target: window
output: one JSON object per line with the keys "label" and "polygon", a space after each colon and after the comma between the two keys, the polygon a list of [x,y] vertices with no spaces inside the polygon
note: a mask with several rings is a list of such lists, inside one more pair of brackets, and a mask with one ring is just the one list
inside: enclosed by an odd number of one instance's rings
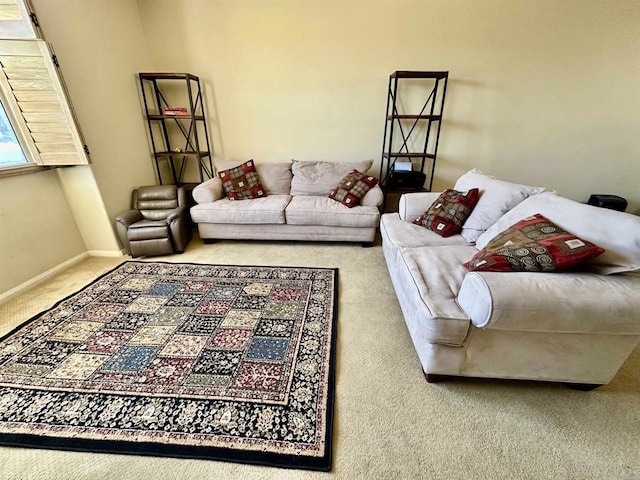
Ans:
{"label": "window", "polygon": [[1,102],[0,104],[0,168],[17,166],[21,166],[27,164],[27,160],[11,123]]}
{"label": "window", "polygon": [[56,57],[48,44],[42,38],[35,15],[28,0],[0,0],[0,175],[28,172],[47,166],[84,165],[89,163],[88,150],[85,145],[66,91],[63,79],[60,74]]}

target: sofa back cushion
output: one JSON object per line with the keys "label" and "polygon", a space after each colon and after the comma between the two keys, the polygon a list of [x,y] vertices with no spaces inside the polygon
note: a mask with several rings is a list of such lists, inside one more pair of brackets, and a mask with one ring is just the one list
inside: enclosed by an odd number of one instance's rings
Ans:
{"label": "sofa back cushion", "polygon": [[605,249],[604,253],[585,264],[590,271],[602,274],[608,274],[640,271],[640,217],[634,215],[580,203],[561,196],[553,192],[545,192],[526,199],[504,215],[476,240],[476,248],[482,249],[497,235],[518,221],[536,214],[542,215],[560,227],[583,239],[593,243]]}
{"label": "sofa back cushion", "polygon": [[373,161],[369,160],[358,162],[340,163],[334,162],[312,161],[301,161],[293,160],[292,168],[291,195],[294,196],[301,195],[328,196],[334,188],[338,186],[343,178],[353,170],[365,173],[370,169]]}
{"label": "sofa back cushion", "polygon": [[267,194],[272,195],[289,195],[291,188],[292,175],[291,166],[291,162],[256,164],[256,168]]}
{"label": "sofa back cushion", "polygon": [[473,169],[460,177],[453,188],[459,191],[467,191],[473,188],[479,188],[479,199],[473,211],[463,226],[461,234],[471,244],[504,214],[528,197],[543,192],[545,188],[512,183],[500,180],[488,175],[483,174],[480,170]]}

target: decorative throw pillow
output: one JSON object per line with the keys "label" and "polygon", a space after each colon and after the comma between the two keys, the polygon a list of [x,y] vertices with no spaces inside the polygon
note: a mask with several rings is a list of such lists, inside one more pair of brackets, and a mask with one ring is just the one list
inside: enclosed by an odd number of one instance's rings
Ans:
{"label": "decorative throw pillow", "polygon": [[367,175],[356,170],[353,170],[343,178],[337,187],[330,192],[329,197],[341,203],[350,208],[357,206],[366,193],[378,183],[378,178]]}
{"label": "decorative throw pillow", "polygon": [[447,237],[461,232],[463,225],[472,212],[478,201],[479,195],[479,190],[475,187],[466,192],[462,192],[452,189],[445,190],[425,213],[412,222],[415,224],[422,226],[434,232],[443,237]]}
{"label": "decorative throw pillow", "polygon": [[604,249],[590,242],[583,240],[559,227],[540,214],[535,214],[516,223],[495,237],[465,265],[469,270],[490,271],[508,271],[547,272],[564,271],[569,270],[603,253]]}
{"label": "decorative throw pillow", "polygon": [[227,170],[218,171],[218,174],[222,182],[225,192],[230,200],[242,200],[262,197],[267,196],[261,183],[253,161],[252,159],[238,166]]}

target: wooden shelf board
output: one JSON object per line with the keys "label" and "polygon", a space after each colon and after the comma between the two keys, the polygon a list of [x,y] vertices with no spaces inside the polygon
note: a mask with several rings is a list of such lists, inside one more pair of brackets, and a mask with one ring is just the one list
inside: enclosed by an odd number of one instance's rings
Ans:
{"label": "wooden shelf board", "polygon": [[206,157],[210,155],[207,151],[194,152],[184,151],[181,152],[167,151],[156,152],[155,156],[158,158],[162,157],[177,156],[191,156]]}
{"label": "wooden shelf board", "polygon": [[436,155],[428,153],[412,153],[394,152],[390,153],[392,154],[386,153],[382,154],[384,158],[426,158],[434,159]]}
{"label": "wooden shelf board", "polygon": [[443,79],[448,77],[448,71],[397,71],[390,75],[390,78],[426,78]]}
{"label": "wooden shelf board", "polygon": [[438,121],[442,119],[441,115],[423,115],[403,114],[399,115],[395,114],[397,115],[390,115],[386,116],[387,120],[396,119],[423,119],[427,120]]}
{"label": "wooden shelf board", "polygon": [[151,114],[147,117],[151,120],[177,119],[186,120],[204,120],[204,116],[200,115],[169,115],[155,114]]}

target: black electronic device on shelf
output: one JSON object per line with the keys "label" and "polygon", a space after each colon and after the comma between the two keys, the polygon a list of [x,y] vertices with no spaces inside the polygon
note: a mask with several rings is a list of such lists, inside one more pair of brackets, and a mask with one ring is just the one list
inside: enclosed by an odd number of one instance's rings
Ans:
{"label": "black electronic device on shelf", "polygon": [[611,209],[623,212],[627,209],[627,200],[621,197],[616,195],[606,194],[591,194],[587,202],[590,205]]}
{"label": "black electronic device on shelf", "polygon": [[415,171],[399,171],[395,170],[390,173],[388,181],[389,189],[396,190],[419,190],[423,188],[427,176],[423,172]]}

